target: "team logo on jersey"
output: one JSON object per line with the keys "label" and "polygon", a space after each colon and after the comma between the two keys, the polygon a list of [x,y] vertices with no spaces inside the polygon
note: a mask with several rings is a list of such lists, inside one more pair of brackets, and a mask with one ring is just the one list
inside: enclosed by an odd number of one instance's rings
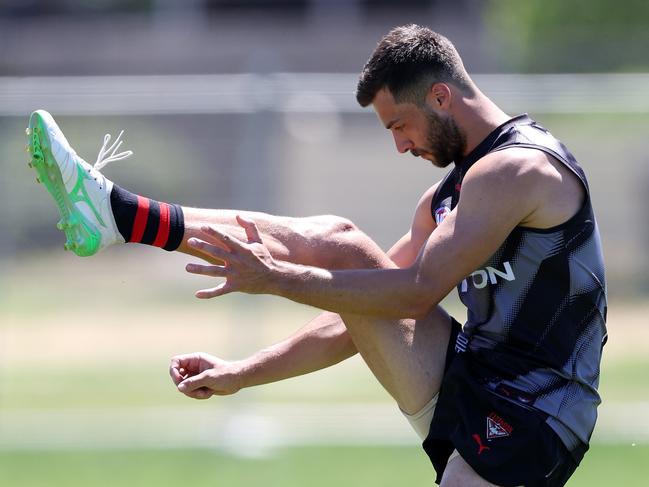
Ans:
{"label": "team logo on jersey", "polygon": [[447,206],[444,206],[437,208],[434,213],[435,220],[437,225],[440,225],[446,217],[451,211],[449,207]]}
{"label": "team logo on jersey", "polygon": [[501,270],[488,266],[484,269],[478,269],[472,273],[460,283],[460,292],[466,293],[470,282],[477,289],[483,289],[489,284],[496,285],[499,279],[507,281],[514,281],[516,278],[509,260],[503,263],[503,270]]}
{"label": "team logo on jersey", "polygon": [[487,432],[486,436],[488,440],[504,437],[510,436],[514,428],[494,412],[491,412],[487,417]]}

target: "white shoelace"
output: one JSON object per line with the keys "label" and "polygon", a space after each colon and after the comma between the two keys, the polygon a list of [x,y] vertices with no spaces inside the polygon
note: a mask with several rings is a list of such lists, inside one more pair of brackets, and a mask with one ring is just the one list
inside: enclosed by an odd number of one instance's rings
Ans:
{"label": "white shoelace", "polygon": [[96,161],[93,166],[95,170],[99,171],[111,162],[113,162],[125,159],[133,155],[133,151],[128,150],[118,153],[116,153],[124,141],[120,140],[124,132],[123,129],[113,143],[109,146],[111,139],[111,134],[105,134],[103,144],[97,156]]}

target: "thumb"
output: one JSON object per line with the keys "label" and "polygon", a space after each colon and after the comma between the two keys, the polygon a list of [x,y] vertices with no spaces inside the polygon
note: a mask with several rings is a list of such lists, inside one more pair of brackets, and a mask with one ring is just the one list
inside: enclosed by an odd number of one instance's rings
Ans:
{"label": "thumb", "polygon": [[207,387],[209,369],[197,375],[189,377],[184,380],[178,384],[178,390],[184,393],[191,392],[202,387]]}
{"label": "thumb", "polygon": [[248,243],[262,243],[262,240],[259,234],[256,224],[253,220],[249,220],[245,218],[240,215],[237,215],[236,218],[239,224],[245,231],[248,239]]}

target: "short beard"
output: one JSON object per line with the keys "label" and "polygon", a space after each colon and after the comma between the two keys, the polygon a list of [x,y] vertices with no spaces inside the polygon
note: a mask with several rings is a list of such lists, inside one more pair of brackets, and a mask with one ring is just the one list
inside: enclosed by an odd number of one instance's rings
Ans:
{"label": "short beard", "polygon": [[432,155],[434,160],[432,162],[436,167],[445,168],[453,162],[461,160],[464,154],[466,147],[466,138],[454,120],[450,115],[445,117],[438,115],[428,107],[423,108],[428,123],[426,139],[428,147],[427,149]]}

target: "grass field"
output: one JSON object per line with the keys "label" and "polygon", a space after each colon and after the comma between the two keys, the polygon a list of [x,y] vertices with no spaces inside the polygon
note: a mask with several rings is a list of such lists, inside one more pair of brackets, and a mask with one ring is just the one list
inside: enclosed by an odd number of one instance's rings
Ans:
{"label": "grass field", "polygon": [[[188,485],[193,487],[222,486],[244,487],[260,485],[290,487],[295,486],[332,487],[372,486],[377,487],[432,485],[432,471],[423,452],[417,447],[368,447],[364,448],[334,447],[322,448],[303,447],[279,451],[274,457],[254,460],[229,457],[203,450],[141,451],[121,451],[99,452],[84,451],[0,453],[1,485],[28,487],[54,486],[69,487],[83,486],[108,487],[122,486],[135,487],[158,487]],[[581,467],[567,485],[571,487],[602,487],[606,486],[645,487],[649,476],[649,446],[631,446],[595,445],[587,455]]]}
{"label": "grass field", "polygon": [[[325,371],[206,402],[191,401],[176,392],[167,376],[168,359],[173,354],[201,350],[235,359],[285,336],[317,312],[310,308],[285,304],[273,298],[235,296],[205,303],[192,298],[192,291],[202,285],[199,279],[182,275],[183,258],[157,252],[131,252],[109,254],[90,260],[44,257],[8,264],[0,300],[0,486],[151,486],[183,485],[352,486],[432,485],[434,473],[412,434],[391,436],[393,422],[400,426],[404,420],[358,358]],[[649,436],[645,414],[649,409],[649,332],[645,325],[649,307],[646,303],[617,304],[610,307],[610,335],[602,371],[603,418],[591,449],[569,486],[645,486],[649,477]],[[279,418],[290,442],[254,450],[273,429],[256,431],[255,422],[245,431],[232,430],[228,434],[246,436],[235,452],[220,443],[228,418],[249,407],[259,411],[289,411]],[[346,410],[367,411],[369,428],[387,428],[384,433],[353,446],[358,416],[345,418]],[[343,443],[325,434],[340,414]],[[65,274],[67,301],[57,291]],[[297,441],[290,428],[303,428]],[[318,425],[318,411],[329,413]],[[453,302],[448,303],[454,314],[461,318]],[[115,262],[119,262],[119,278],[115,278]],[[257,458],[245,457],[248,447]],[[619,409],[624,417],[610,416]]]}

